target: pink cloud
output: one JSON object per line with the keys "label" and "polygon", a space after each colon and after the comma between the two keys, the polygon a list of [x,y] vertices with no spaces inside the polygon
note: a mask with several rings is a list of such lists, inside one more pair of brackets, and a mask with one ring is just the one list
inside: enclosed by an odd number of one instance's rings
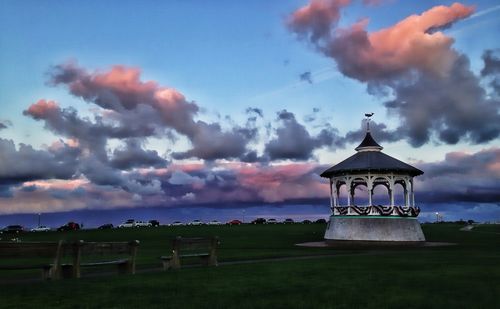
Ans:
{"label": "pink cloud", "polygon": [[58,104],[54,101],[42,99],[35,103],[30,106],[24,113],[26,114],[30,114],[33,118],[38,119],[46,118],[47,116],[52,115],[59,112],[60,109]]}
{"label": "pink cloud", "polygon": [[98,71],[90,72],[73,62],[54,66],[50,74],[51,78],[50,83],[54,85],[65,85],[72,94],[109,111],[101,114],[119,124],[127,123],[128,134],[137,137],[155,134],[162,134],[175,132],[185,136],[191,141],[193,148],[185,152],[176,153],[172,156],[178,159],[197,158],[212,160],[223,158],[235,158],[244,157],[247,153],[247,144],[254,138],[256,134],[252,128],[236,126],[226,130],[217,122],[209,123],[199,120],[194,120],[200,108],[196,103],[187,101],[184,95],[174,88],[162,86],[153,81],[142,81],[140,69],[116,65],[106,72]]}
{"label": "pink cloud", "polygon": [[91,183],[87,180],[82,178],[78,178],[80,179],[64,180],[53,179],[47,180],[43,180],[31,181],[23,183],[23,186],[27,187],[31,186],[35,186],[46,190],[50,189],[73,190],[79,187],[83,187],[88,185]]}
{"label": "pink cloud", "polygon": [[468,17],[474,12],[474,8],[457,3],[450,6],[436,6],[425,12],[420,15],[413,15],[408,17],[391,27],[369,34],[370,49],[361,55],[364,62],[371,63],[376,63],[379,68],[386,66],[398,71],[414,68],[440,75],[447,74],[456,56],[455,52],[451,48],[454,40],[439,31],[432,33],[432,29],[439,29],[459,20]]}
{"label": "pink cloud", "polygon": [[51,83],[58,84],[66,84],[72,94],[94,103],[106,109],[120,112],[136,109],[140,104],[150,106],[162,116],[164,123],[185,134],[187,133],[186,127],[194,123],[192,118],[198,111],[198,105],[186,101],[185,97],[175,89],[160,86],[154,81],[141,81],[141,69],[119,65],[112,66],[110,70],[102,72],[101,71],[89,72],[71,62],[55,67]]}
{"label": "pink cloud", "polygon": [[450,6],[436,6],[418,15],[412,15],[392,26],[369,34],[366,30],[369,19],[363,19],[347,28],[336,28],[340,15],[340,9],[350,1],[316,1],[312,0],[309,4],[299,9],[293,14],[289,23],[290,28],[300,36],[309,38],[321,52],[337,61],[340,69],[344,74],[362,81],[367,81],[390,78],[414,69],[440,76],[446,76],[457,56],[455,51],[450,48],[454,40],[440,31],[457,21],[469,17],[474,11],[473,7],[455,3]]}
{"label": "pink cloud", "polygon": [[318,40],[329,36],[332,25],[336,25],[340,18],[340,9],[350,4],[351,0],[311,0],[310,3],[294,12],[289,21],[289,27],[298,34],[307,36],[310,32],[310,39],[314,42]]}

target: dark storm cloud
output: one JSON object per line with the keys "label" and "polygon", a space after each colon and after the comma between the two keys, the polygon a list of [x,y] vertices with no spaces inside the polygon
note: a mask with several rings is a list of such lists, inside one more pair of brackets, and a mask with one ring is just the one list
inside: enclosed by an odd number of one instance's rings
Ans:
{"label": "dark storm cloud", "polygon": [[173,153],[173,157],[177,159],[182,159],[194,157],[207,160],[223,159],[238,158],[243,157],[248,153],[247,146],[249,141],[253,140],[257,132],[256,129],[235,126],[229,131],[223,131],[219,123],[211,123],[209,124],[198,120],[196,131],[190,138],[192,145],[192,149],[181,153]]}
{"label": "dark storm cloud", "polygon": [[80,167],[81,171],[89,181],[98,186],[109,186],[122,189],[127,192],[142,195],[162,194],[161,186],[161,182],[157,179],[153,177],[151,178],[142,178],[138,173],[126,173],[119,169],[117,169],[95,157],[96,156],[88,156],[82,163]]}
{"label": "dark storm cloud", "polygon": [[113,151],[113,155],[110,161],[111,166],[118,169],[125,170],[137,167],[156,167],[158,168],[167,166],[167,161],[158,155],[157,151],[143,149],[139,140],[135,139],[128,139],[125,143],[125,147],[117,148]]}
{"label": "dark storm cloud", "polygon": [[485,78],[491,80],[489,84],[498,97],[500,94],[500,49],[493,50],[486,50],[483,54],[482,58],[484,62],[484,66],[481,71],[481,75]]}
{"label": "dark storm cloud", "polygon": [[310,71],[306,71],[308,72],[305,72],[299,75],[300,80],[303,81],[308,82],[310,84],[314,83],[313,82],[312,76]]}
{"label": "dark storm cloud", "polygon": [[17,150],[13,140],[0,139],[0,185],[4,185],[19,184],[23,182],[44,179],[72,179],[77,170],[79,150],[63,144],[59,149],[39,150],[34,150],[31,145],[20,144]]}
{"label": "dark storm cloud", "polygon": [[482,70],[481,71],[481,75],[483,76],[496,75],[500,73],[500,49],[496,49],[494,50],[487,50],[483,53],[482,58],[484,62],[484,66]]}
{"label": "dark storm cloud", "polygon": [[252,114],[253,113],[257,115],[262,118],[264,117],[264,114],[262,109],[258,108],[249,107],[246,109],[246,113],[248,114]]}
{"label": "dark storm cloud", "polygon": [[97,185],[123,187],[125,182],[124,174],[119,170],[112,167],[94,156],[90,156],[82,163],[81,170],[88,180]]}
{"label": "dark storm cloud", "polygon": [[461,141],[468,141],[475,144],[488,142],[498,137],[500,133],[500,101],[486,97],[485,90],[481,87],[479,78],[471,72],[468,58],[462,55],[454,63],[448,77],[443,78],[426,75],[421,75],[411,84],[399,84],[393,88],[395,92],[395,99],[385,103],[386,107],[401,118],[404,125],[400,126],[399,130],[407,135],[411,144],[415,146],[420,146],[430,140],[433,133],[439,140],[448,144],[455,144]]}
{"label": "dark storm cloud", "polygon": [[[429,179],[439,177],[444,177],[462,175],[468,175],[483,176],[486,178],[500,177],[500,148],[491,148],[471,154],[462,152],[453,152],[447,153],[443,161],[430,163],[422,163],[418,166],[426,170],[426,173],[420,179]],[[500,186],[500,178],[495,182]]]}
{"label": "dark storm cloud", "polygon": [[65,137],[77,139],[82,146],[95,154],[103,161],[107,161],[106,146],[108,138],[117,138],[144,137],[153,135],[155,131],[154,128],[150,127],[146,124],[142,126],[130,121],[130,125],[121,122],[117,125],[113,125],[109,123],[105,123],[101,117],[95,117],[94,122],[87,118],[81,118],[73,107],[64,108],[60,108],[58,104],[53,101],[40,100],[23,112],[26,115],[31,117],[36,120],[44,121],[46,128],[57,134]]}
{"label": "dark storm cloud", "polygon": [[9,198],[13,197],[12,185],[1,185],[0,183],[0,198]]}
{"label": "dark storm cloud", "polygon": [[47,193],[52,197],[56,199],[64,200],[68,199],[85,197],[86,191],[84,188],[78,187],[78,188],[70,190],[58,189],[51,189],[47,190]]}
{"label": "dark storm cloud", "polygon": [[5,129],[8,127],[7,125],[2,122],[0,122],[0,130]]}
{"label": "dark storm cloud", "polygon": [[331,146],[335,144],[340,144],[341,140],[338,136],[336,130],[329,126],[323,129],[316,136],[312,136],[308,131],[305,126],[299,123],[296,119],[294,114],[285,110],[283,110],[278,113],[278,119],[282,125],[275,130],[276,137],[270,141],[265,146],[265,154],[272,160],[290,159],[295,160],[307,160],[311,158],[314,150],[326,146]]}
{"label": "dark storm cloud", "polygon": [[493,203],[500,204],[500,148],[491,148],[471,154],[460,152],[456,152],[448,153],[443,161],[430,163],[418,163],[416,166],[424,171],[424,175],[417,177],[417,193],[420,201],[430,203],[453,202],[462,202]]}
{"label": "dark storm cloud", "polygon": [[[400,140],[404,138],[403,134],[399,129],[393,130],[388,130],[385,124],[381,123],[377,123],[374,121],[370,121],[370,130],[372,135],[377,142],[395,142]],[[360,129],[355,131],[349,131],[345,136],[345,143],[358,143],[362,141],[366,133],[366,122],[364,119],[361,123]]]}

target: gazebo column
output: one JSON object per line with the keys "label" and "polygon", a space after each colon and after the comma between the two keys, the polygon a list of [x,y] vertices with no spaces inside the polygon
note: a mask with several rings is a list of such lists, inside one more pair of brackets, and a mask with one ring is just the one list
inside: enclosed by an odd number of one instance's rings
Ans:
{"label": "gazebo column", "polygon": [[373,180],[370,178],[369,177],[367,182],[368,194],[368,206],[372,206],[373,205],[372,201],[373,191]]}
{"label": "gazebo column", "polygon": [[350,180],[346,180],[347,197],[347,206],[351,206],[351,204],[353,197],[351,195],[351,180],[349,179]]}
{"label": "gazebo column", "polygon": [[350,194],[350,205],[354,205],[354,204],[355,199],[354,201],[355,194],[355,187],[351,186],[353,185],[351,183]]}
{"label": "gazebo column", "polygon": [[332,190],[333,182],[331,178],[330,177],[329,183],[330,199],[330,207],[333,213],[334,202],[333,195],[333,188]]}
{"label": "gazebo column", "polygon": [[394,206],[394,180],[391,178],[389,182],[389,192],[390,202],[390,206]]}
{"label": "gazebo column", "polygon": [[415,206],[415,202],[414,187],[413,179],[410,180],[411,190],[411,204],[414,208]]}
{"label": "gazebo column", "polygon": [[337,206],[340,206],[340,190],[339,189],[341,188],[337,188]]}
{"label": "gazebo column", "polygon": [[410,207],[411,205],[411,196],[410,191],[411,187],[409,177],[406,179],[405,180],[405,205],[406,207]]}
{"label": "gazebo column", "polygon": [[331,180],[331,195],[333,199],[333,207],[337,207],[338,205],[338,199],[337,184],[337,180],[333,180],[332,182]]}

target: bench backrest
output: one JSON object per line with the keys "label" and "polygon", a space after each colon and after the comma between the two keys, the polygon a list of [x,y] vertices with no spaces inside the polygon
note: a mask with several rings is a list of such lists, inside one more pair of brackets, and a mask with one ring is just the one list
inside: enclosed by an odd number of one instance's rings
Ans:
{"label": "bench backrest", "polygon": [[[60,274],[60,269],[61,257],[63,253],[63,241],[59,240],[58,242],[14,242],[0,243],[0,257],[14,258],[12,257],[21,258],[40,258],[38,257],[50,258],[50,262],[41,267],[39,263],[35,264],[43,269],[42,278],[58,278]],[[21,263],[24,265],[4,265],[3,269],[27,269],[34,268],[35,265],[23,259],[13,259],[12,262],[17,263]]]}
{"label": "bench backrest", "polygon": [[60,251],[61,242],[0,242],[0,257],[29,257],[31,256],[36,257],[56,257],[59,249]]}
{"label": "bench backrest", "polygon": [[127,242],[88,242],[80,241],[73,244],[75,246],[79,249],[82,254],[89,255],[97,255],[120,254],[134,254],[139,244],[138,240]]}
{"label": "bench backrest", "polygon": [[173,250],[179,253],[183,252],[198,253],[210,253],[211,250],[215,250],[219,242],[218,237],[202,237],[190,238],[178,237],[173,240]]}
{"label": "bench backrest", "polygon": [[[135,267],[137,251],[139,244],[139,240],[134,240],[127,242],[86,242],[82,240],[79,240],[67,246],[66,250],[70,251],[73,257],[73,277],[80,278],[81,274],[80,265],[82,265],[82,256],[87,257],[94,261],[91,265],[101,265],[117,262],[112,255],[126,254],[128,262],[126,271],[130,273],[135,273]],[[100,262],[95,262],[96,258]],[[87,261],[86,265],[90,265]]]}

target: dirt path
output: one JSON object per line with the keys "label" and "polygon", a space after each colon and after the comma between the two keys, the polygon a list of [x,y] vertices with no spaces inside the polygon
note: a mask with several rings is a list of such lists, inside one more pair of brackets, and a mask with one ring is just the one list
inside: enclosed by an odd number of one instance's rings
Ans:
{"label": "dirt path", "polygon": [[[381,251],[372,251],[368,252],[347,254],[330,254],[316,255],[300,256],[284,257],[268,258],[248,260],[229,261],[223,262],[219,262],[217,266],[227,266],[234,265],[251,264],[286,261],[319,259],[337,257],[356,256],[380,254],[384,252]],[[44,282],[44,280],[37,278],[8,278],[6,279],[0,279],[0,287],[4,284],[18,284],[27,283]],[[117,275],[116,271],[111,271],[90,273],[86,273],[83,278],[93,278]],[[158,272],[164,272],[160,266],[156,267],[141,268],[136,270],[137,274],[153,273]],[[185,265],[181,268],[200,268],[204,266],[197,264],[191,264]]]}

